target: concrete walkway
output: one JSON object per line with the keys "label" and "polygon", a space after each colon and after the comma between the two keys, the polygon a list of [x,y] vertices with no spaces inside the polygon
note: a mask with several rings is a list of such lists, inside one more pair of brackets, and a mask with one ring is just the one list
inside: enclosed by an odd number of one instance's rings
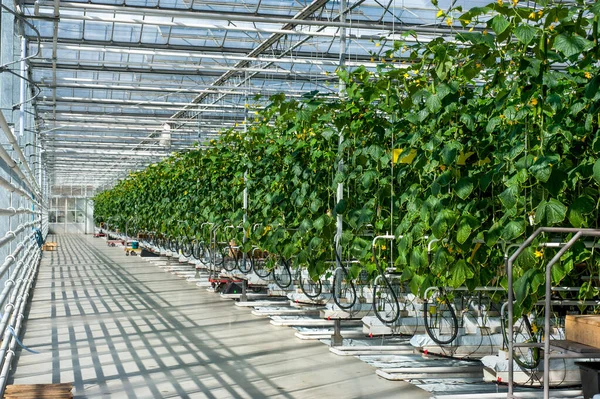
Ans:
{"label": "concrete walkway", "polygon": [[164,272],[139,257],[126,257],[122,248],[109,248],[103,239],[79,235],[58,235],[59,251],[44,253],[23,341],[40,355],[22,351],[14,375],[14,384],[74,382],[75,397],[150,398],[392,398],[426,398],[428,394],[408,383],[387,381],[376,376],[374,368],[354,358],[335,356],[321,342],[297,340],[292,329],[270,325],[267,319],[250,315],[250,309],[236,307],[233,303]]}

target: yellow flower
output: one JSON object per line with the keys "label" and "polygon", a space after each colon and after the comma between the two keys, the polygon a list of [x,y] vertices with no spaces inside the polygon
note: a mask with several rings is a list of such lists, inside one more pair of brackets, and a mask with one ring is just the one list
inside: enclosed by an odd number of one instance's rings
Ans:
{"label": "yellow flower", "polygon": [[380,44],[378,41],[376,44],[375,42],[375,47],[379,47],[380,45]]}
{"label": "yellow flower", "polygon": [[584,74],[585,78],[590,79],[591,79],[592,76],[590,72],[585,72]]}
{"label": "yellow flower", "polygon": [[549,30],[552,31],[554,30],[554,25],[551,24],[549,27]]}
{"label": "yellow flower", "polygon": [[536,106],[538,104],[538,100],[536,98],[532,98],[530,101],[530,104],[534,106]]}
{"label": "yellow flower", "polygon": [[536,334],[538,331],[538,326],[536,324],[532,324],[531,327],[533,333]]}
{"label": "yellow flower", "polygon": [[441,8],[437,13],[436,17],[438,17],[438,18],[442,16],[444,13],[444,12]]}
{"label": "yellow flower", "polygon": [[370,62],[374,62],[375,61],[373,56],[372,58],[371,56],[370,61]]}
{"label": "yellow flower", "polygon": [[447,18],[446,23],[448,26],[451,26],[453,21],[452,22],[452,18]]}
{"label": "yellow flower", "polygon": [[406,72],[403,76],[405,77],[403,78],[409,78],[409,74],[407,73]]}
{"label": "yellow flower", "polygon": [[529,19],[534,19],[536,18],[536,14],[535,12],[531,12],[529,15]]}
{"label": "yellow flower", "polygon": [[485,29],[483,32],[483,35],[487,35],[488,33],[487,29],[486,31]]}
{"label": "yellow flower", "polygon": [[544,256],[542,252],[538,250],[534,252],[534,254],[536,258],[542,258]]}
{"label": "yellow flower", "polygon": [[498,5],[502,6],[503,4],[503,0],[497,0]]}
{"label": "yellow flower", "polygon": [[515,7],[518,5],[518,1],[520,0],[512,0],[514,8]]}
{"label": "yellow flower", "polygon": [[474,28],[472,26],[469,30],[469,32],[473,32]]}
{"label": "yellow flower", "polygon": [[446,170],[446,166],[444,165],[440,165],[440,170],[445,171]]}
{"label": "yellow flower", "polygon": [[538,13],[538,17],[540,18],[542,17],[544,12],[542,11],[544,10],[539,10]]}

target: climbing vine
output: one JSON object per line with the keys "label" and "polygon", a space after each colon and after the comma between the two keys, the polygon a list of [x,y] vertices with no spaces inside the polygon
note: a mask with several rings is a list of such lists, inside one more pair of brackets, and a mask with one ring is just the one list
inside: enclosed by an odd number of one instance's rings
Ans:
{"label": "climbing vine", "polygon": [[[520,242],[538,226],[598,227],[600,88],[598,36],[600,5],[581,1],[570,4],[541,1],[525,6],[516,1],[499,1],[463,12],[460,8],[438,9],[438,19],[456,29],[450,37],[439,37],[428,41],[409,31],[385,55],[375,71],[360,67],[350,72],[337,71],[347,90],[341,98],[329,98],[313,92],[296,101],[281,94],[271,97],[269,107],[258,110],[243,133],[236,129],[225,130],[208,148],[183,152],[131,175],[111,189],[95,196],[97,221],[112,221],[122,229],[133,214],[138,228],[171,235],[202,238],[201,222],[242,225],[244,187],[249,191],[248,219],[239,234],[247,233],[246,250],[253,246],[294,260],[296,266],[307,267],[314,278],[328,272],[333,255],[336,214],[344,215],[344,233],[340,240],[346,254],[360,261],[351,271],[354,276],[361,270],[376,274],[371,247],[372,236],[392,232],[397,238],[391,261],[413,292],[421,292],[429,286],[457,286],[506,285],[503,258],[507,245]],[[529,308],[541,294],[544,258],[551,252],[532,247],[518,259],[515,288],[519,306]],[[593,250],[579,244],[554,269],[553,282],[567,284],[575,269],[586,267],[596,274]],[[598,293],[588,282],[582,288],[580,297],[589,297]],[[336,202],[337,183],[344,183],[344,200]],[[428,258],[427,243],[439,239]]]}

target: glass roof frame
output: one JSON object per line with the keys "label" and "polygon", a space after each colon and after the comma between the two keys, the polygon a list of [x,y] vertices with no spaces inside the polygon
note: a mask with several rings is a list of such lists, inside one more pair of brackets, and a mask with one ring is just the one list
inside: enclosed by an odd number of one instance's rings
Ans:
{"label": "glass roof frame", "polygon": [[[42,91],[35,104],[37,129],[46,151],[45,159],[55,185],[84,184],[98,188],[110,185],[133,169],[141,168],[178,150],[188,148],[198,141],[203,146],[223,128],[242,129],[252,106],[252,111],[265,105],[270,95],[279,92],[298,97],[314,89],[329,95],[338,95],[336,71],[342,57],[350,70],[362,65],[372,69],[377,67],[377,59],[388,50],[397,34],[411,28],[432,37],[448,34],[449,29],[436,18],[437,9],[427,0],[349,0],[342,19],[339,0],[167,0],[15,0],[21,11],[40,32],[40,56],[28,61],[29,76]],[[36,34],[25,26],[30,54],[36,50]],[[489,0],[457,0],[466,8],[487,4]],[[440,8],[448,7],[451,0],[439,0]],[[260,93],[263,99],[256,102],[249,99]]]}

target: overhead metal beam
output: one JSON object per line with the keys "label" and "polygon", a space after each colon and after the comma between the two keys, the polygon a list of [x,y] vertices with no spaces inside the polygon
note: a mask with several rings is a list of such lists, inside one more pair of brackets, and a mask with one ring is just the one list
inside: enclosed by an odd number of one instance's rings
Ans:
{"label": "overhead metal beam", "polygon": [[[61,8],[65,10],[82,10],[100,12],[115,13],[121,15],[129,14],[146,16],[151,15],[165,17],[165,16],[198,20],[198,19],[246,22],[270,24],[278,25],[285,24],[292,24],[310,26],[329,27],[363,29],[385,30],[394,31],[394,23],[378,22],[374,22],[364,19],[357,18],[351,22],[340,22],[334,21],[324,18],[318,18],[303,19],[299,24],[297,18],[287,18],[280,15],[253,14],[230,11],[213,11],[185,10],[163,7],[152,8],[128,4],[125,6],[116,5],[66,2],[62,1]],[[25,5],[32,6],[36,3],[32,0],[26,0]],[[47,1],[38,2],[39,7],[44,7],[48,5]],[[435,13],[436,9],[432,7],[428,9]]]}
{"label": "overhead metal beam", "polygon": [[[301,95],[306,93],[306,89],[294,89],[292,86],[294,82],[289,82],[289,87],[284,88],[266,87],[265,85],[255,86],[244,86],[242,91],[239,86],[225,86],[213,87],[208,85],[195,82],[177,82],[165,80],[128,81],[119,81],[103,79],[92,79],[86,78],[75,77],[71,78],[57,78],[57,87],[92,89],[122,90],[143,91],[178,92],[199,94],[207,92],[217,94],[223,93],[243,95],[249,93],[264,92],[280,93],[284,91],[286,95],[292,97],[296,94]],[[51,83],[49,83],[43,78],[34,81],[39,87],[51,87]]]}
{"label": "overhead metal beam", "polygon": [[[324,6],[328,0],[315,0],[294,16],[293,21],[282,26],[281,31],[289,30],[301,23],[303,19],[310,17],[315,12]],[[246,57],[250,58],[257,57],[265,51],[270,48],[281,39],[285,35],[282,33],[274,33],[266,40],[249,52]],[[212,83],[213,86],[219,86],[223,84],[229,79],[236,74],[235,69],[244,68],[251,62],[246,60],[237,62],[230,71],[226,72]],[[207,96],[206,94],[201,94],[193,99],[190,105],[186,107],[182,110],[175,113],[172,118],[176,119],[183,115],[184,112],[189,109],[195,104],[202,102]]]}
{"label": "overhead metal beam", "polygon": [[[185,69],[151,68],[108,65],[90,64],[79,63],[75,64],[61,63],[56,63],[56,69],[64,70],[83,71],[127,73],[138,73],[151,75],[186,76],[220,77],[223,75],[215,70],[204,70],[202,65],[195,66],[196,69]],[[323,74],[323,76],[307,76],[301,73],[277,70],[261,69],[255,76],[256,79],[277,80],[287,80],[291,78],[297,81],[311,82],[320,81],[324,82],[327,81],[335,82],[336,78]],[[52,63],[36,61],[28,61],[31,68],[43,69],[52,68]],[[245,72],[244,68],[231,67],[230,76],[241,75]],[[227,68],[219,68],[221,70]]]}
{"label": "overhead metal beam", "polygon": [[[83,116],[75,117],[77,116],[66,117],[62,115],[58,115],[56,119],[49,121],[51,122],[60,123],[64,122],[70,124],[78,124],[78,125],[90,123],[112,126],[119,124],[141,126],[153,126],[155,127],[164,125],[158,119],[151,119],[115,117],[108,116],[104,117],[98,116],[93,117],[89,116]],[[211,118],[213,119],[201,120],[188,120],[202,126],[231,126],[235,125],[235,122],[229,119],[225,121],[220,118]],[[40,126],[49,125],[48,120],[46,123]],[[214,122],[216,119],[217,123]]]}
{"label": "overhead metal beam", "polygon": [[[54,121],[91,120],[95,122],[100,122],[104,121],[111,122],[136,123],[137,120],[141,124],[145,124],[147,123],[155,125],[168,121],[168,117],[172,114],[162,113],[164,114],[130,113],[115,113],[111,114],[97,111],[91,111],[87,112],[79,112],[75,113],[71,112],[61,112]],[[243,121],[243,117],[237,120],[230,116],[226,118],[222,116],[212,115],[205,115],[200,123],[205,123],[213,121],[227,125],[237,122]],[[198,119],[190,119],[187,121],[198,123]]]}
{"label": "overhead metal beam", "polygon": [[[256,62],[283,63],[291,63],[303,65],[313,65],[337,67],[338,64],[336,60],[305,58],[298,56],[294,53],[294,57],[287,58],[267,57],[263,56],[259,57],[249,57],[241,55],[229,54],[210,52],[204,52],[189,50],[185,51],[148,49],[138,48],[134,46],[126,47],[120,47],[109,45],[97,46],[81,44],[65,44],[61,43],[57,45],[59,49],[74,52],[81,51],[97,53],[107,53],[133,55],[140,55],[166,57],[175,57],[218,60],[229,61],[242,61],[247,60]],[[361,66],[365,64],[365,61],[348,61],[350,66]],[[40,48],[45,49],[49,44],[42,43]]]}
{"label": "overhead metal beam", "polygon": [[[57,97],[55,102],[86,104],[113,104],[121,106],[122,105],[147,106],[162,107],[182,107],[188,105],[188,103],[167,102],[155,101],[119,100],[121,99],[99,98],[71,97]],[[221,110],[225,109],[230,110],[235,109],[244,110],[247,108],[243,105],[227,104],[211,104],[209,108],[213,108]],[[47,101],[42,99],[37,103],[42,104]]]}
{"label": "overhead metal beam", "polygon": [[[101,40],[81,39],[59,38],[57,43],[65,45],[73,45],[96,46],[100,48],[108,47],[129,49],[133,48],[140,49],[176,51],[188,52],[192,51],[206,54],[208,58],[210,53],[219,54],[241,54],[246,55],[249,49],[245,49],[240,47],[233,47],[182,45],[158,43],[143,43],[122,42],[118,40]],[[335,53],[321,52],[316,51],[312,52],[298,50],[294,52],[294,56],[300,59],[317,57],[326,60],[335,60],[339,59],[339,54]],[[370,61],[371,54],[354,54],[352,58],[358,61]],[[272,57],[277,57],[281,55],[284,50],[272,49],[268,52]],[[41,37],[41,43],[51,43],[53,38],[47,37]],[[37,39],[37,37],[27,36],[28,40]]]}
{"label": "overhead metal beam", "polygon": [[[318,31],[287,29],[261,28],[254,26],[240,26],[232,24],[218,24],[187,22],[178,21],[174,22],[168,21],[159,21],[137,18],[122,18],[118,17],[106,18],[95,16],[84,15],[62,14],[61,20],[71,21],[69,20],[81,21],[98,22],[110,24],[126,24],[178,28],[182,28],[211,31],[230,31],[248,33],[248,32],[257,33],[277,34],[303,36],[332,38],[339,37],[335,29],[328,32]],[[352,39],[361,39],[366,40],[375,39],[379,39],[382,35],[375,35],[361,34],[359,35],[350,35]],[[287,24],[295,26],[307,25],[298,22],[293,19],[287,19]],[[370,27],[364,29],[371,30],[382,31],[380,29]],[[181,35],[176,35],[171,32],[171,37],[184,37]],[[285,21],[273,22],[280,26]],[[188,37],[196,37],[199,35],[191,33]],[[318,26],[327,26],[320,23]],[[122,16],[122,13],[117,14]]]}

